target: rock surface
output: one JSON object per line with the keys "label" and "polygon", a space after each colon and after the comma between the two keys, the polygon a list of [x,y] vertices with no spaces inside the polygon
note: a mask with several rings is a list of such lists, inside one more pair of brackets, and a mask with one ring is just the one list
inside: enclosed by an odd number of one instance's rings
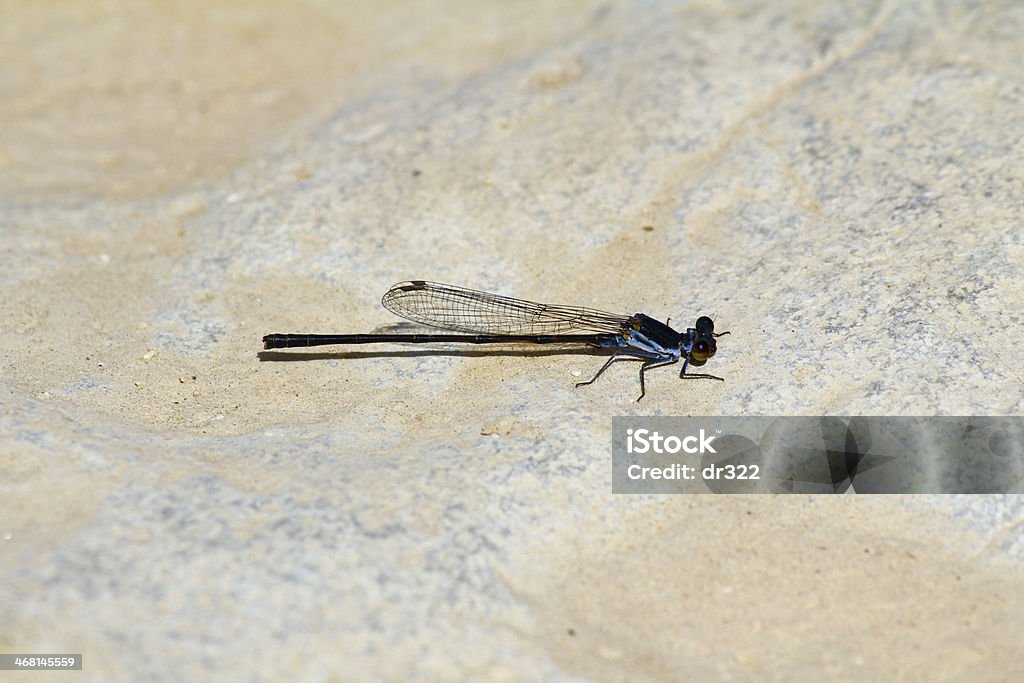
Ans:
{"label": "rock surface", "polygon": [[[1024,7],[1018,4],[910,3],[462,2],[408,3],[176,3],[158,6],[10,4],[0,18],[0,350],[0,652],[83,652],[82,680],[838,680],[1022,680],[1024,503],[1011,497],[613,497],[609,466],[612,415],[1017,414],[1024,412],[1024,228]],[[259,356],[261,335],[271,332],[363,332],[396,322],[378,303],[388,285],[412,277],[438,280],[529,298],[688,321],[703,313],[731,332],[708,367],[728,381],[680,383],[671,369],[651,371],[641,404],[634,368],[615,366],[591,387],[573,388],[602,362],[591,355],[377,348]]]}

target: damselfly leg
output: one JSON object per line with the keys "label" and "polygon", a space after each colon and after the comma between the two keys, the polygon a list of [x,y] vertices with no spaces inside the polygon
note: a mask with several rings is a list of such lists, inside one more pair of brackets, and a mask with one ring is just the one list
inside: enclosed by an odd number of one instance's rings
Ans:
{"label": "damselfly leg", "polygon": [[641,389],[641,395],[635,400],[640,401],[645,395],[645,379],[644,375],[647,369],[669,365],[676,363],[678,359],[673,358],[666,360],[659,357],[652,358],[627,354],[616,354],[611,357],[598,371],[590,380],[583,382],[576,383],[576,388],[594,383],[613,362],[620,360],[633,360],[642,362],[639,374]]}
{"label": "damselfly leg", "polygon": [[[682,379],[710,379],[722,381],[725,381],[724,378],[708,374],[694,373],[687,374],[686,370],[689,364],[689,359],[685,359],[679,377]],[[727,332],[722,334],[729,334]]]}
{"label": "damselfly leg", "polygon": [[648,359],[625,354],[615,354],[604,364],[590,380],[576,383],[576,387],[586,386],[594,383],[612,363],[618,360],[632,360],[645,361]]}
{"label": "damselfly leg", "polygon": [[645,387],[644,374],[647,369],[669,365],[676,363],[679,359],[671,358],[673,359],[665,360],[651,359],[644,362],[640,369],[639,373],[641,389],[641,395],[635,400],[638,402],[645,396]]}

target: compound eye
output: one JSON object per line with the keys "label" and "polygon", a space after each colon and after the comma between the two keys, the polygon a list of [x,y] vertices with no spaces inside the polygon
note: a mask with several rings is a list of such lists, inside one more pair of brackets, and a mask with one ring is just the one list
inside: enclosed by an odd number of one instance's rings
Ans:
{"label": "compound eye", "polygon": [[707,362],[708,358],[713,355],[715,350],[711,342],[705,339],[699,339],[692,344],[690,355],[690,362],[695,365],[702,365]]}
{"label": "compound eye", "polygon": [[701,316],[696,320],[695,327],[696,331],[702,336],[712,336],[714,328],[714,323],[712,319],[706,316]]}

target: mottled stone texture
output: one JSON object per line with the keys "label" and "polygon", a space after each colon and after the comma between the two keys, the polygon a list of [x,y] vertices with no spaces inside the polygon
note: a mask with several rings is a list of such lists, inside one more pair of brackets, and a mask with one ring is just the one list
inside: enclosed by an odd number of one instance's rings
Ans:
{"label": "mottled stone texture", "polygon": [[[1022,504],[1016,497],[621,497],[611,495],[610,418],[625,414],[1019,414],[1024,412],[1024,228],[1024,6],[1016,2],[652,2],[202,3],[191,1],[159,5],[11,3],[0,10],[0,364],[0,652],[84,652],[82,681],[281,680],[1023,680]],[[362,332],[397,322],[377,302],[390,283],[421,277],[525,297],[689,321],[705,313],[730,332],[707,367],[727,382],[680,382],[671,368],[651,371],[641,404],[634,367],[618,363],[591,387],[574,389],[603,359],[500,348],[498,354],[379,347],[259,356],[261,335],[271,332]],[[57,680],[34,672],[12,680]]]}

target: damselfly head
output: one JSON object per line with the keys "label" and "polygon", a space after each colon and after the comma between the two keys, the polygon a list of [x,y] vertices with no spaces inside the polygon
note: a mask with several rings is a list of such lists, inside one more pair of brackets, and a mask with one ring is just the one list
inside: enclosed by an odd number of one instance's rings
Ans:
{"label": "damselfly head", "polygon": [[691,365],[700,366],[705,364],[709,359],[715,355],[717,348],[713,333],[714,327],[713,321],[708,316],[702,316],[696,321],[689,353],[689,361]]}

